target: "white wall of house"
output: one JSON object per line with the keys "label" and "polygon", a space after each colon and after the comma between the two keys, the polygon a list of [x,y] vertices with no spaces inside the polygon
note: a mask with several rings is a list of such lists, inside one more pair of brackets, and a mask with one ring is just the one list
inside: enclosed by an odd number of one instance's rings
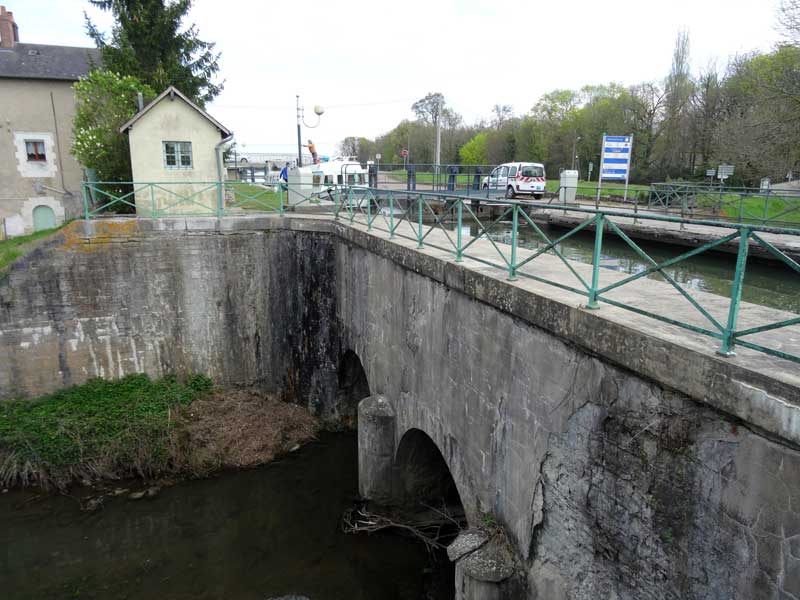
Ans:
{"label": "white wall of house", "polygon": [[[218,181],[217,162],[215,146],[222,140],[220,130],[193,108],[177,96],[171,99],[166,97],[152,107],[135,122],[128,132],[130,144],[133,180],[136,184],[136,196],[137,214],[149,216],[154,208],[162,213],[180,213],[207,214],[216,212],[217,198],[217,189],[209,184]],[[192,167],[166,165],[164,142],[191,142]],[[141,185],[154,182],[163,183],[160,187]],[[192,200],[180,200],[189,196]]]}

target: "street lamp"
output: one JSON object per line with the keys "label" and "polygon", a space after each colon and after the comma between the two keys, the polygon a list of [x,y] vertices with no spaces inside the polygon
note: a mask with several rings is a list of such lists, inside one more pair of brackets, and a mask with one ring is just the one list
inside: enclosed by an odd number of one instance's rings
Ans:
{"label": "street lamp", "polygon": [[319,105],[314,105],[314,111],[318,118],[317,123],[313,125],[307,124],[304,119],[304,109],[300,103],[300,96],[296,94],[297,120],[297,133],[298,155],[298,167],[302,167],[302,137],[301,126],[304,125],[308,128],[315,128],[319,126],[321,116],[324,112],[324,108]]}

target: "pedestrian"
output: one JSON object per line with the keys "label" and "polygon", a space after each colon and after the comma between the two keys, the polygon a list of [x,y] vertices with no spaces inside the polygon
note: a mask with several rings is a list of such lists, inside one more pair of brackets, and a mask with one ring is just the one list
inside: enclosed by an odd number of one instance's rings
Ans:
{"label": "pedestrian", "polygon": [[314,165],[319,163],[318,157],[315,146],[312,141],[309,138],[308,142],[307,147],[312,157],[312,161]]}
{"label": "pedestrian", "polygon": [[288,188],[288,176],[289,162],[286,162],[279,175],[279,179],[281,187],[284,191]]}

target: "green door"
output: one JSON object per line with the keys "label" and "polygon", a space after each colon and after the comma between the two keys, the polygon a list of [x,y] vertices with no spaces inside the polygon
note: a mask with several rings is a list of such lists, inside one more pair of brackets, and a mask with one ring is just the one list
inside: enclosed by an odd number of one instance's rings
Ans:
{"label": "green door", "polygon": [[34,231],[39,231],[56,227],[56,221],[53,209],[45,205],[39,205],[34,208],[33,215]]}

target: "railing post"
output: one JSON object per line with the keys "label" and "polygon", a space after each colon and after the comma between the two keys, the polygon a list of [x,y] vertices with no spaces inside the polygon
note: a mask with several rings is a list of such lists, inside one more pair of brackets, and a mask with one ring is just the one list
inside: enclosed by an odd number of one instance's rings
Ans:
{"label": "railing post", "polygon": [[350,224],[353,224],[355,216],[355,214],[353,208],[352,187],[348,187],[348,201],[350,217]]}
{"label": "railing post", "polygon": [[369,232],[372,228],[371,207],[372,205],[373,195],[372,191],[368,191],[367,202],[367,229]]}
{"label": "railing post", "polygon": [[[151,183],[148,186],[150,190],[151,206],[151,218],[155,219],[157,216],[157,210],[155,197],[154,192],[154,187]],[[134,197],[135,199],[135,192]]]}
{"label": "railing post", "polygon": [[335,189],[335,193],[334,200],[335,206],[334,208],[335,220],[339,220],[340,193],[340,188],[337,186]]}
{"label": "railing post", "polygon": [[89,211],[89,206],[87,188],[87,184],[85,181],[82,186],[82,192],[84,207],[84,212],[85,220],[89,220],[90,216]]}
{"label": "railing post", "polygon": [[511,252],[511,256],[509,264],[508,280],[513,281],[517,279],[516,274],[516,260],[518,237],[518,215],[519,205],[516,203],[512,205],[512,229]]}
{"label": "railing post", "polygon": [[394,239],[394,209],[393,194],[390,190],[389,195],[389,200],[390,222],[390,239]]}
{"label": "railing post", "polygon": [[[285,209],[284,206],[284,183],[279,183],[279,214],[283,217]],[[288,192],[288,181],[286,184]]]}
{"label": "railing post", "polygon": [[223,213],[223,204],[224,186],[224,182],[216,182],[217,194],[217,216],[218,218],[222,217]]}
{"label": "railing post", "polygon": [[595,219],[595,239],[592,264],[592,281],[587,308],[596,310],[599,306],[597,299],[597,291],[600,286],[599,278],[600,272],[600,264],[604,223],[605,218],[603,213],[599,213]]}
{"label": "railing post", "polygon": [[461,198],[457,198],[457,227],[456,262],[462,262],[463,259],[462,250],[463,245],[462,240],[462,225],[463,219],[462,215],[463,207],[463,201]]}
{"label": "railing post", "polygon": [[681,197],[681,218],[680,229],[681,231],[685,230],[685,223],[683,222],[685,219],[687,194],[683,194]]}
{"label": "railing post", "polygon": [[750,228],[744,228],[740,230],[740,239],[734,276],[732,284],[730,304],[727,325],[723,333],[723,338],[722,345],[717,354],[728,357],[735,355],[735,339],[734,335],[736,330],[740,305],[743,279],[744,279],[749,246]]}
{"label": "railing post", "polygon": [[766,225],[768,217],[768,207],[770,191],[770,188],[767,188],[765,197],[763,215],[762,221],[762,225]]}
{"label": "railing post", "polygon": [[418,198],[418,227],[417,231],[418,239],[418,248],[423,248],[423,236],[422,232],[423,220],[423,204],[422,206],[423,199],[421,195]]}

